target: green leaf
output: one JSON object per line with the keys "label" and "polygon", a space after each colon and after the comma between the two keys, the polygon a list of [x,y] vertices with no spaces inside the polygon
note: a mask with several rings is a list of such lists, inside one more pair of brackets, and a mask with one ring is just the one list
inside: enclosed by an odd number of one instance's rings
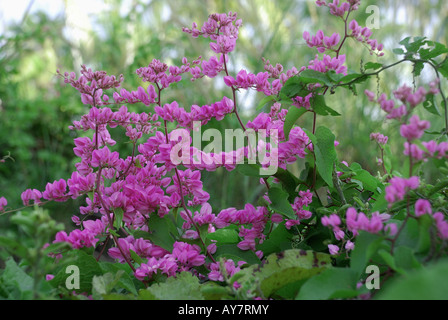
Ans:
{"label": "green leaf", "polygon": [[330,268],[315,276],[308,280],[301,288],[296,298],[298,300],[324,300],[340,298],[349,298],[357,296],[359,294],[355,287],[359,279],[356,272],[348,268]]}
{"label": "green leaf", "polygon": [[429,215],[424,215],[416,219],[409,219],[404,227],[397,240],[396,244],[397,248],[401,246],[409,247],[414,248],[416,253],[426,253],[430,249],[431,243],[430,234],[428,231],[432,224],[432,219]]}
{"label": "green leaf", "polygon": [[257,250],[262,250],[265,255],[269,255],[273,253],[280,252],[291,248],[291,243],[293,235],[286,227],[284,222],[282,222],[273,229],[269,234],[268,238],[263,241],[264,242],[257,246]]}
{"label": "green leaf", "polygon": [[273,175],[276,178],[282,183],[284,190],[288,192],[289,194],[289,198],[292,202],[293,201],[297,195],[296,188],[299,183],[304,183],[301,181],[294,175],[289,171],[281,168],[278,168],[277,172]]}
{"label": "green leaf", "polygon": [[259,264],[260,260],[254,252],[250,250],[245,251],[240,249],[234,244],[229,244],[223,245],[218,246],[216,251],[213,255],[217,261],[222,258],[232,259],[234,262],[243,261],[249,264]]}
{"label": "green leaf", "polygon": [[327,128],[322,126],[317,128],[314,136],[309,130],[303,129],[313,143],[314,153],[316,157],[316,165],[319,173],[328,186],[333,187],[333,181],[332,177],[333,169],[333,165],[337,159],[337,156],[334,144],[335,138],[334,134]]}
{"label": "green leaf", "polygon": [[204,297],[201,292],[201,286],[198,278],[194,276],[189,272],[181,272],[175,277],[168,277],[164,283],[156,283],[144,290],[139,290],[139,299],[144,300],[204,300]]}
{"label": "green leaf", "polygon": [[281,188],[274,185],[269,188],[268,193],[269,198],[271,202],[270,206],[274,211],[283,215],[289,219],[297,219],[297,218],[288,199],[289,198],[289,194]]}
{"label": "green leaf", "polygon": [[[74,291],[81,293],[91,293],[92,289],[92,280],[94,276],[102,275],[102,270],[95,258],[81,250],[72,250],[64,255],[64,260],[65,262],[50,282],[53,286],[58,287],[60,286],[65,288],[67,279],[71,274],[66,272],[68,266],[73,265],[79,268],[79,278],[80,288]],[[68,258],[68,261],[65,260]]]}
{"label": "green leaf", "polygon": [[217,245],[228,244],[234,244],[239,242],[240,240],[238,233],[234,228],[235,227],[226,227],[228,228],[218,229],[214,232],[210,233],[207,234],[207,239],[213,240],[217,241]]}
{"label": "green leaf", "polygon": [[363,82],[368,79],[368,76],[363,74],[357,73],[352,73],[350,74],[349,74],[340,79],[340,80],[343,84],[348,83],[353,81],[353,84]]}
{"label": "green leaf", "polygon": [[396,262],[394,256],[392,256],[390,252],[384,249],[380,249],[378,252],[379,255],[391,269],[401,274],[405,274],[406,273],[404,269],[397,267]]}
{"label": "green leaf", "polygon": [[426,60],[432,59],[437,57],[441,55],[441,54],[448,53],[448,48],[444,45],[438,42],[432,41],[427,41],[427,44],[431,47],[429,48],[421,48],[419,51],[420,58]]}
{"label": "green leaf", "polygon": [[130,255],[133,261],[138,264],[140,265],[144,263],[144,261],[134,250],[130,249],[129,248]]}
{"label": "green leaf", "polygon": [[22,258],[26,258],[28,255],[28,251],[27,247],[26,247],[15,240],[11,238],[0,236],[0,246],[3,249],[7,250],[10,254],[14,254]]}
{"label": "green leaf", "polygon": [[[138,293],[133,282],[133,273],[131,269],[128,264],[117,263],[105,262],[100,262],[100,266],[104,273],[109,272],[115,274],[122,273],[118,281],[115,286],[117,288],[122,288],[135,295],[139,294]],[[132,279],[130,275],[130,274],[132,274]]]}
{"label": "green leaf", "polygon": [[285,140],[288,140],[289,134],[290,131],[298,119],[309,110],[305,109],[307,108],[299,108],[295,106],[291,106],[288,111],[287,115],[286,115],[283,129],[285,137]]}
{"label": "green leaf", "polygon": [[114,211],[114,227],[118,229],[121,228],[124,214],[124,212],[122,208],[115,208]]}
{"label": "green leaf", "polygon": [[376,234],[372,234],[365,232],[361,231],[359,235],[356,237],[355,248],[351,254],[350,266],[360,277],[364,272],[367,264],[369,260],[379,249],[384,238]]}
{"label": "green leaf", "polygon": [[424,268],[411,273],[407,276],[396,279],[392,279],[390,284],[382,289],[376,296],[376,297],[381,300],[448,300],[448,287],[446,284],[448,280],[448,261],[442,260],[441,262]]}
{"label": "green leaf", "polygon": [[420,76],[421,72],[422,71],[424,67],[424,63],[421,61],[416,61],[418,62],[414,62],[414,74],[416,77]]}
{"label": "green leaf", "polygon": [[362,169],[354,171],[356,174],[352,179],[356,180],[361,181],[365,190],[368,190],[376,193],[378,185],[378,180],[374,177],[367,171],[363,169]]}
{"label": "green leaf", "polygon": [[109,272],[99,276],[94,276],[92,280],[92,295],[94,299],[101,299],[105,295],[111,293],[112,291],[119,281],[124,272],[123,270],[119,270],[116,274]]}
{"label": "green leaf", "polygon": [[261,100],[256,108],[257,111],[261,109],[268,103],[275,100],[276,96],[274,95],[270,95],[272,96],[267,96],[265,97]]}
{"label": "green leaf", "polygon": [[[296,283],[300,286],[302,282],[300,281],[311,277],[323,271],[331,266],[331,260],[330,255],[324,253],[294,249],[290,249],[282,252],[269,255],[262,266],[255,265],[244,269],[237,273],[230,281],[232,284],[236,279],[246,291],[246,288],[254,294],[266,297],[270,297],[278,290],[292,283]],[[296,287],[296,292],[300,289]]]}
{"label": "green leaf", "polygon": [[438,69],[438,70],[440,73],[441,74],[447,79],[448,79],[448,59],[445,59],[440,65]]}
{"label": "green leaf", "polygon": [[405,38],[398,43],[402,45],[407,49],[407,53],[417,53],[419,49],[427,43],[427,41],[425,41],[426,37],[413,37],[412,40],[415,40],[411,42],[411,37],[407,37]]}
{"label": "green leaf", "polygon": [[379,69],[383,67],[383,64],[379,63],[371,62],[369,62],[365,64],[364,67],[365,70],[369,70],[370,69],[375,70]]}
{"label": "green leaf", "polygon": [[214,282],[208,282],[202,285],[201,286],[201,294],[204,296],[205,300],[221,300],[226,299],[224,300],[230,299],[230,289],[227,287],[220,286],[220,285]]}
{"label": "green leaf", "polygon": [[283,86],[280,92],[280,96],[284,99],[292,98],[296,96],[305,96],[310,93],[303,82],[300,80],[299,76],[295,76],[288,79]]}
{"label": "green leaf", "polygon": [[431,197],[436,194],[441,190],[448,187],[448,179],[440,181],[438,183],[429,190],[428,189],[427,197]]}
{"label": "green leaf", "polygon": [[316,96],[312,97],[310,103],[313,109],[317,114],[325,116],[329,115],[334,116],[340,116],[340,114],[336,111],[326,105],[325,98],[323,95],[314,95]]}
{"label": "green leaf", "polygon": [[402,246],[398,246],[394,252],[394,254],[396,265],[399,268],[407,270],[413,270],[421,268],[421,264],[417,260],[414,253],[414,250],[408,247]]}
{"label": "green leaf", "polygon": [[434,98],[434,94],[427,94],[426,97],[426,99],[423,104],[423,107],[429,112],[436,115],[441,116],[440,110],[439,109]]}
{"label": "green leaf", "polygon": [[320,83],[330,87],[333,85],[331,78],[325,73],[310,69],[306,69],[299,74],[299,79],[302,83],[309,84],[316,83]]}
{"label": "green leaf", "polygon": [[149,232],[137,231],[133,233],[134,239],[143,238],[151,241],[155,244],[167,250],[172,251],[173,245],[177,238],[178,232],[176,227],[172,220],[172,214],[165,215],[163,218],[159,217],[157,213],[151,213],[150,217],[148,222]]}
{"label": "green leaf", "polygon": [[33,278],[29,275],[20,267],[17,264],[11,257],[6,259],[5,268],[2,273],[0,277],[0,285],[4,291],[8,294],[7,299],[16,300],[29,300],[33,299],[33,290],[34,282]]}
{"label": "green leaf", "polygon": [[397,55],[404,55],[405,53],[405,51],[401,48],[396,48],[392,50],[393,53]]}

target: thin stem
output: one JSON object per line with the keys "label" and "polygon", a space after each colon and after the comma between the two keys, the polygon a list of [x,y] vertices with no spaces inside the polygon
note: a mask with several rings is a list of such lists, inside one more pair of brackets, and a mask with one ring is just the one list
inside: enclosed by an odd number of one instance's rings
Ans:
{"label": "thin stem", "polygon": [[[234,109],[233,112],[236,116],[243,130],[246,131],[246,129],[240,117],[237,109],[236,94],[236,90],[233,86],[231,87],[232,91],[234,105]],[[226,76],[229,76],[229,74],[226,61],[226,55],[224,54],[223,53],[224,69]]]}
{"label": "thin stem", "polygon": [[[314,151],[313,152],[314,163],[313,172],[313,180],[311,188],[314,189],[315,189],[315,187],[317,176],[316,158]],[[316,124],[317,116],[316,112],[313,111],[313,123],[312,132],[314,136],[316,129]],[[316,189],[315,192],[315,193],[318,197]]]}
{"label": "thin stem", "polygon": [[128,166],[125,171],[121,173],[117,179],[118,180],[119,180],[128,173],[129,170],[132,165],[133,165],[134,161],[136,145],[136,141],[134,141],[133,144],[133,148],[131,158],[131,160]]}
{"label": "thin stem", "polygon": [[381,161],[382,167],[384,171],[384,172],[387,176],[388,172],[385,166],[384,161],[384,150],[380,145],[379,148],[380,146],[381,156]]}

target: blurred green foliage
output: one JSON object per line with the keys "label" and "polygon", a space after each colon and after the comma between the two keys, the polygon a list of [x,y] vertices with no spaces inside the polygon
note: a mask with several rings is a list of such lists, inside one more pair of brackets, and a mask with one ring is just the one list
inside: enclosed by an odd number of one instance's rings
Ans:
{"label": "blurred green foliage", "polygon": [[[105,70],[110,74],[125,75],[125,89],[132,90],[142,84],[134,71],[156,58],[168,64],[179,64],[183,56],[187,57],[190,61],[200,56],[207,57],[210,53],[207,39],[195,40],[182,32],[182,27],[190,27],[192,23],[205,21],[209,13],[234,11],[244,21],[236,52],[231,54],[230,73],[234,74],[243,68],[255,73],[263,71],[262,57],[269,59],[272,64],[281,63],[287,70],[293,66],[300,68],[314,58],[315,50],[308,48],[302,38],[303,31],[307,30],[314,34],[319,28],[330,32],[343,32],[342,21],[330,17],[327,9],[317,7],[312,0],[294,1],[243,0],[219,1],[104,0],[105,10],[94,16],[87,16],[75,1],[65,0],[67,11],[52,19],[42,11],[25,15],[21,22],[9,26],[0,38],[0,158],[10,153],[12,158],[0,164],[0,195],[6,197],[10,208],[21,207],[20,193],[28,188],[45,189],[45,183],[62,178],[67,179],[74,167],[73,139],[83,133],[69,131],[68,126],[87,111],[76,92],[56,75],[56,70],[78,72],[82,63],[95,70]],[[378,59],[359,46],[345,46],[348,68],[359,72],[360,65],[350,65],[351,61],[378,61],[386,64],[396,61],[397,57],[391,52],[406,35],[424,35],[433,40],[447,44],[445,29],[448,23],[448,8],[445,1],[394,1],[380,0],[375,3],[380,9],[380,29],[374,30],[374,37],[385,44],[385,57]],[[369,137],[370,133],[379,131],[390,136],[391,151],[401,153],[402,145],[397,143],[398,129],[386,123],[379,107],[368,102],[359,86],[357,98],[350,92],[338,92],[328,103],[343,116],[336,118],[319,118],[320,122],[335,132],[342,154],[339,158],[348,162],[357,162],[372,173],[379,169],[375,161],[379,151]],[[217,210],[230,206],[241,207],[247,202],[253,202],[262,190],[257,179],[246,177],[234,171],[219,170],[213,173],[203,172],[205,188],[211,195],[211,206]],[[176,100],[183,106],[210,104],[231,92],[218,81],[202,80],[199,85],[186,79],[173,88],[163,93],[162,102],[167,103]],[[401,75],[412,75],[412,65],[403,65],[393,71],[382,73],[377,83],[366,83],[364,88],[389,94],[401,84]],[[237,98],[244,118],[248,121],[255,113],[255,109],[263,97],[253,92],[240,92]],[[62,206],[48,206],[50,212],[66,223],[81,204],[80,200],[66,203]],[[222,128],[238,128],[235,117],[227,117],[223,122],[212,121],[206,127]],[[366,12],[367,1],[362,1],[361,8],[352,16],[363,25],[370,14]],[[415,79],[415,84],[435,78],[431,71],[424,70],[421,78]],[[313,119],[304,116],[299,124],[310,129]],[[145,106],[131,106],[132,111],[142,112]],[[299,177],[301,167],[292,167],[291,171]],[[113,131],[113,137],[119,141],[120,131]],[[125,145],[119,152],[130,152]],[[4,222],[0,228],[8,227],[8,222]]]}

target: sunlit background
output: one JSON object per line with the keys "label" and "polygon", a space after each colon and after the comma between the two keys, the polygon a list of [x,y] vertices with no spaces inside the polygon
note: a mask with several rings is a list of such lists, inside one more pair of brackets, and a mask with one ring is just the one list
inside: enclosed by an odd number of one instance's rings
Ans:
{"label": "sunlit background", "polygon": [[[67,129],[69,125],[87,111],[76,92],[56,76],[56,70],[78,72],[82,63],[95,70],[105,70],[110,74],[125,75],[125,88],[133,89],[142,84],[135,73],[136,68],[148,65],[154,57],[170,64],[179,64],[183,56],[191,59],[211,55],[207,39],[194,39],[182,32],[182,27],[190,27],[193,21],[202,24],[210,13],[234,11],[244,21],[236,51],[231,54],[230,73],[236,73],[242,68],[255,73],[263,71],[262,57],[287,68],[307,65],[316,52],[306,46],[302,36],[304,29],[313,33],[322,28],[326,33],[343,32],[343,23],[328,13],[328,9],[316,7],[314,1],[298,0],[265,1],[259,0],[210,1],[152,0],[0,0],[0,158],[9,154],[11,158],[0,164],[0,196],[6,196],[11,207],[21,206],[20,193],[28,188],[45,189],[45,184],[61,178],[67,179],[74,168],[73,139],[80,134]],[[339,91],[327,102],[343,116],[332,118],[321,117],[318,122],[331,128],[339,141],[339,160],[359,163],[373,173],[377,172],[376,158],[379,153],[376,145],[368,139],[371,132],[381,132],[390,136],[391,149],[398,154],[396,166],[400,165],[402,141],[397,138],[397,127],[391,122],[384,121],[384,114],[363,96],[364,89],[389,93],[403,83],[417,86],[434,79],[432,71],[424,69],[420,78],[412,79],[412,65],[402,65],[398,68],[382,73],[378,80],[358,86],[358,97],[347,91]],[[374,4],[379,8],[379,29],[373,30],[373,37],[385,45],[385,56],[381,58],[369,55],[367,50],[353,41],[348,42],[343,51],[347,56],[348,70],[359,71],[359,61],[373,61],[387,64],[399,60],[392,51],[405,36],[423,36],[447,44],[448,6],[447,0],[363,1],[360,8],[353,16],[363,26],[369,16],[365,7]],[[217,209],[231,206],[240,207],[249,202],[256,203],[261,191],[258,180],[222,170],[203,174],[206,189],[212,196],[212,206]],[[187,108],[193,104],[204,105],[219,100],[230,91],[218,80],[191,84],[187,78],[168,92],[164,98],[166,103],[175,100]],[[254,92],[240,92],[237,99],[245,120],[252,118],[258,103],[264,97]],[[80,199],[49,207],[55,215],[68,219],[84,201]],[[238,127],[233,118],[228,117],[222,122],[212,121],[209,126],[219,128]],[[311,118],[303,117],[298,124],[310,128]],[[300,163],[290,168],[295,175],[300,176]],[[122,132],[113,132],[119,142]],[[119,150],[126,155],[128,145]],[[132,107],[134,111],[145,110],[138,106]]]}

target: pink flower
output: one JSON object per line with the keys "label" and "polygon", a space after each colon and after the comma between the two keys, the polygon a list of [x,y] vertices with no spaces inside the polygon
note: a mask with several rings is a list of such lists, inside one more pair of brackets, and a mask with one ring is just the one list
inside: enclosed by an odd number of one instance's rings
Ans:
{"label": "pink flower", "polygon": [[415,215],[418,217],[425,214],[430,214],[431,216],[432,212],[431,204],[428,200],[424,199],[418,199],[415,204]]}
{"label": "pink flower", "polygon": [[399,177],[395,177],[390,180],[390,185],[386,187],[385,191],[386,191],[385,199],[390,205],[395,202],[403,199],[405,195],[409,190],[413,190],[418,188],[419,184],[419,178],[415,176],[408,179],[401,178]]}
{"label": "pink flower", "polygon": [[354,249],[355,245],[352,241],[348,240],[346,243],[345,248],[348,251],[350,251]]}
{"label": "pink flower", "polygon": [[387,217],[381,215],[377,212],[372,213],[370,220],[363,212],[357,212],[355,208],[349,208],[346,212],[346,221],[347,229],[357,236],[359,230],[367,231],[367,232],[376,234],[384,229],[384,221]]}
{"label": "pink flower", "polygon": [[391,236],[395,236],[397,232],[398,229],[396,224],[394,223],[390,223],[386,225],[385,228],[386,233]]}
{"label": "pink flower", "polygon": [[210,61],[203,60],[202,63],[203,74],[211,78],[213,78],[217,76],[219,72],[223,71],[223,60],[219,61],[216,57],[217,56],[213,56],[208,60]]}
{"label": "pink flower", "polygon": [[408,156],[410,155],[414,160],[419,161],[423,160],[424,156],[424,151],[422,150],[415,144],[410,143],[406,141],[404,144],[404,149],[403,154]]}
{"label": "pink flower", "polygon": [[118,165],[119,161],[119,154],[117,151],[111,152],[110,151],[108,147],[104,147],[100,149],[98,149],[93,151],[91,165],[94,167],[106,167],[108,166],[113,167]]}
{"label": "pink flower", "polygon": [[30,202],[32,199],[35,204],[39,204],[41,202],[40,199],[42,198],[42,194],[39,190],[35,189],[27,189],[21,194],[21,198],[23,202],[24,205],[26,206],[30,205]]}
{"label": "pink flower", "polygon": [[283,220],[283,216],[280,214],[273,214],[271,217],[271,221],[274,223],[281,223]]}
{"label": "pink flower", "polygon": [[341,223],[341,221],[338,215],[334,214],[331,215],[322,217],[321,221],[324,226],[330,226],[334,228],[338,228]]}
{"label": "pink flower", "polygon": [[178,242],[176,241],[173,246],[172,256],[183,265],[192,267],[193,266],[199,266],[205,263],[205,256],[200,253],[200,248],[196,245],[191,245],[187,243],[183,242]]}
{"label": "pink flower", "polygon": [[240,270],[240,268],[238,265],[236,266],[232,259],[228,259],[223,262],[223,265],[219,262],[213,263],[210,264],[210,273],[208,274],[208,278],[213,281],[224,281],[226,276],[227,280]]}
{"label": "pink flower", "polygon": [[410,119],[409,124],[405,124],[401,125],[400,130],[400,134],[409,141],[410,141],[421,138],[424,132],[424,130],[428,129],[430,127],[430,123],[428,121],[424,120],[420,120],[418,116],[417,115],[413,115]]}
{"label": "pink flower", "polygon": [[232,52],[235,48],[236,43],[236,39],[228,36],[223,35],[219,35],[216,40],[216,43],[212,42],[211,41],[210,46],[211,50],[218,54],[222,53],[225,54]]}
{"label": "pink flower", "polygon": [[370,139],[373,140],[375,140],[378,144],[382,145],[385,145],[387,143],[388,139],[388,137],[383,135],[380,133],[371,133],[370,135]]}
{"label": "pink flower", "polygon": [[67,184],[65,180],[63,179],[59,179],[61,180],[55,181],[52,183],[47,183],[45,190],[42,194],[42,197],[47,200],[53,200],[58,202],[62,202],[67,200],[68,197],[66,193]]}
{"label": "pink flower", "polygon": [[160,266],[160,263],[156,258],[152,257],[151,258],[147,260],[149,261],[147,263],[143,263],[136,269],[134,274],[136,278],[142,281],[147,277],[151,278],[153,274],[157,273],[158,270]]}
{"label": "pink flower", "polygon": [[448,239],[448,223],[445,219],[445,216],[440,212],[435,212],[433,216],[436,222],[436,225],[438,232],[439,237],[444,240]]}
{"label": "pink flower", "polygon": [[328,247],[329,251],[331,255],[337,255],[339,252],[339,247],[335,245],[331,244],[329,244]]}
{"label": "pink flower", "polygon": [[369,101],[373,102],[375,99],[375,93],[372,92],[366,89],[364,92],[367,97]]}
{"label": "pink flower", "polygon": [[7,201],[5,197],[0,197],[0,211],[3,211],[5,208],[7,204]]}

